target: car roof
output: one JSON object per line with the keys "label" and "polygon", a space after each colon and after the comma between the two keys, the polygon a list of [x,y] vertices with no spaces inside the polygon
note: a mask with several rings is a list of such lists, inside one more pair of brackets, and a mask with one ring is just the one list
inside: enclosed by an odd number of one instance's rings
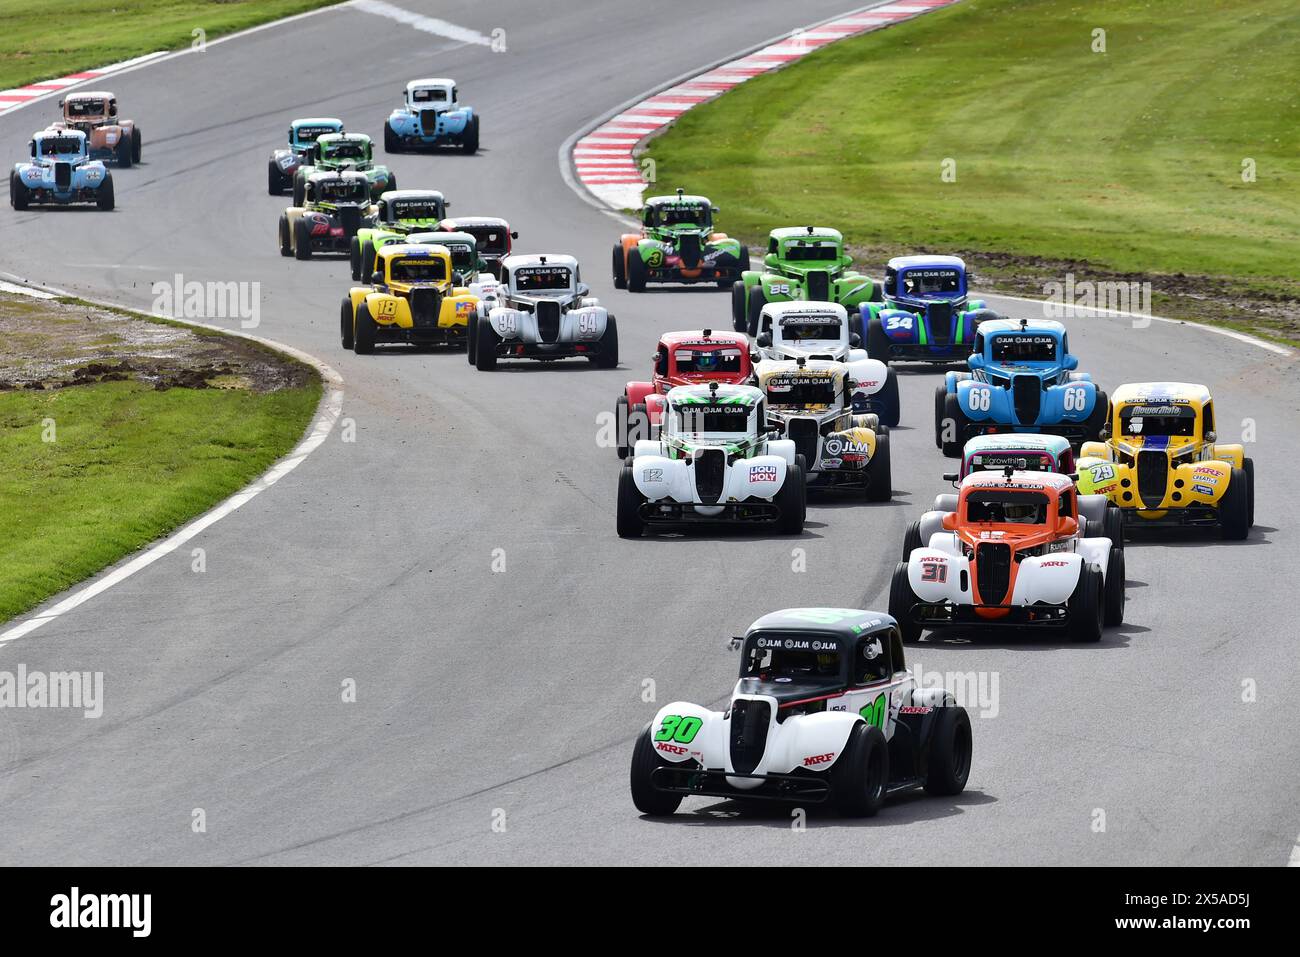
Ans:
{"label": "car roof", "polygon": [[1180,382],[1149,382],[1124,384],[1113,390],[1111,397],[1112,403],[1124,403],[1139,402],[1146,403],[1180,399],[1204,404],[1211,401],[1211,395],[1206,385]]}
{"label": "car roof", "polygon": [[746,634],[751,634],[757,631],[804,631],[834,634],[845,639],[852,639],[895,627],[897,621],[887,613],[860,609],[808,608],[789,608],[765,614],[750,625]]}
{"label": "car roof", "polygon": [[1065,325],[1059,321],[1039,318],[1029,319],[1007,319],[988,320],[979,324],[979,332],[986,336],[990,334],[1008,332],[1020,332],[1038,334],[1052,334],[1059,337],[1065,333]]}
{"label": "car roof", "polygon": [[60,126],[56,127],[50,127],[38,131],[33,134],[33,139],[40,138],[71,137],[79,138],[84,141],[87,137],[86,133],[80,130]]}
{"label": "car roof", "polygon": [[64,98],[65,100],[88,99],[116,99],[115,94],[107,91],[77,91],[68,93]]}
{"label": "car roof", "polygon": [[686,204],[699,204],[710,205],[711,201],[706,197],[699,195],[684,194],[680,196],[674,194],[650,197],[645,200],[645,206],[652,206]]}
{"label": "car roof", "polygon": [[713,389],[714,383],[676,386],[668,391],[667,400],[671,403],[683,402],[693,400],[709,400],[725,402],[729,401],[747,406],[755,404],[764,398],[763,393],[754,386],[718,383]]}
{"label": "car roof", "polygon": [[455,86],[456,82],[454,79],[443,77],[441,78],[426,78],[413,80],[409,81],[406,87],[408,90],[427,87],[442,86]]}
{"label": "car roof", "polygon": [[663,334],[660,340],[663,344],[671,346],[690,345],[704,345],[708,344],[733,346],[738,345],[747,345],[747,337],[743,334],[725,330],[710,329],[706,330],[676,331]]}
{"label": "car roof", "polygon": [[321,134],[317,141],[339,142],[354,141],[371,141],[371,137],[367,134],[358,132],[351,132],[337,131],[337,132]]}
{"label": "car roof", "polygon": [[369,183],[365,173],[353,170],[317,170],[308,177],[308,182],[315,182],[329,179],[358,180]]}
{"label": "car roof", "polygon": [[405,256],[413,258],[427,257],[439,253],[450,256],[450,250],[443,246],[436,244],[393,243],[382,247],[376,251],[377,255],[388,257]]}
{"label": "car roof", "polygon": [[399,190],[389,190],[381,194],[381,198],[400,199],[433,198],[445,199],[444,194],[440,190],[424,189],[403,189]]}
{"label": "car roof", "polygon": [[787,317],[800,315],[821,316],[832,314],[843,322],[847,322],[847,310],[843,305],[834,302],[810,300],[794,300],[796,301],[776,302],[764,304],[762,311],[767,313],[775,322]]}
{"label": "car roof", "polygon": [[965,271],[965,263],[960,257],[945,255],[922,255],[918,254],[891,258],[887,264],[887,268],[898,270],[907,268],[928,266],[933,267],[954,267]]}
{"label": "car roof", "polygon": [[549,265],[564,266],[574,270],[579,266],[575,257],[563,254],[519,254],[505,257],[502,261],[504,267],[510,269],[538,265]]}
{"label": "car roof", "polygon": [[[429,230],[406,234],[410,244],[436,244],[444,242],[465,242],[477,244],[477,238],[471,234],[462,232],[445,230]],[[431,237],[440,237],[435,240]]]}
{"label": "car roof", "polygon": [[841,232],[831,227],[810,226],[779,227],[770,231],[770,237],[781,240],[804,237],[810,239],[834,239],[841,242],[843,238]]}
{"label": "car roof", "polygon": [[330,117],[295,118],[291,123],[291,127],[306,126],[337,125],[341,130],[344,125],[341,119]]}
{"label": "car roof", "polygon": [[509,224],[505,219],[497,217],[488,217],[461,216],[444,218],[441,222],[465,227],[488,226],[498,226],[508,228]]}
{"label": "car roof", "polygon": [[967,441],[962,452],[966,456],[985,452],[1002,451],[1047,451],[1060,456],[1069,446],[1069,440],[1062,436],[1027,433],[1012,433],[977,436]]}
{"label": "car roof", "polygon": [[1013,471],[1009,477],[1003,471],[989,470],[972,473],[962,480],[960,487],[962,491],[977,487],[988,487],[1064,491],[1074,488],[1074,481],[1068,476],[1060,473],[1036,471]]}

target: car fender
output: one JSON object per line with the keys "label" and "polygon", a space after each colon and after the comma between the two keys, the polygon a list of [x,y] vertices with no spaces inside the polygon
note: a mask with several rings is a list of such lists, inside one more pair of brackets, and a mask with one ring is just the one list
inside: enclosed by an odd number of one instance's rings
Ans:
{"label": "car fender", "polygon": [[628,381],[625,386],[625,394],[629,408],[634,405],[638,404],[645,403],[647,398],[654,390],[654,383],[643,381]]}
{"label": "car fender", "polygon": [[608,313],[604,307],[596,305],[568,309],[561,317],[559,340],[567,342],[592,341],[599,340],[604,334],[607,325]]}
{"label": "car fender", "polygon": [[970,381],[974,377],[969,373],[965,373],[954,371],[946,371],[944,378],[944,383],[945,391],[951,394],[956,394],[957,390],[957,384],[962,381]]}
{"label": "car fender", "polygon": [[971,598],[969,592],[962,590],[961,583],[964,576],[969,586],[969,572],[969,561],[964,555],[952,554],[942,548],[927,545],[913,551],[907,564],[908,580],[919,601],[930,603],[947,601],[970,604]]}
{"label": "car fender", "polygon": [[487,318],[494,332],[503,340],[537,341],[535,317],[530,313],[508,307],[498,306],[489,310]]}
{"label": "car fender", "polygon": [[674,763],[679,763],[694,760],[706,767],[720,768],[724,766],[727,751],[726,724],[723,714],[689,702],[675,700],[660,709],[650,723],[650,741],[662,759]]}
{"label": "car fender", "polygon": [[1011,404],[1011,390],[1001,388],[987,382],[970,379],[955,382],[959,406],[967,418],[975,422],[986,421],[1004,422],[1010,420]]}
{"label": "car fender", "polygon": [[1044,423],[1073,422],[1086,421],[1095,407],[1097,388],[1090,380],[1050,386],[1045,390],[1040,411],[1039,421]]}
{"label": "car fender", "polygon": [[885,363],[875,359],[863,358],[846,363],[848,376],[854,381],[853,395],[869,396],[881,391],[885,386],[889,370]]}
{"label": "car fender", "polygon": [[379,291],[371,291],[365,295],[364,300],[371,317],[376,323],[383,325],[394,325],[408,329],[412,324],[409,302],[406,298]]}
{"label": "car fender", "polygon": [[462,287],[452,289],[452,293],[443,297],[440,307],[439,318],[439,325],[444,327],[452,325],[468,325],[469,318],[479,312],[480,300],[466,289]]}
{"label": "car fender", "polygon": [[489,273],[478,273],[468,287],[469,292],[481,300],[497,300],[500,296],[500,282]]}
{"label": "car fender", "polygon": [[[1111,539],[1104,537],[1094,537],[1076,539],[1076,553],[1081,556],[1084,561],[1098,565],[1102,570],[1104,576],[1108,571],[1108,565],[1112,544]],[[1052,556],[1042,556],[1046,559]]]}
{"label": "car fender", "polygon": [[[1130,470],[1127,466],[1111,461],[1108,457],[1104,459],[1091,456],[1081,456],[1076,462],[1077,486],[1081,497],[1098,495],[1106,497],[1111,500],[1118,500],[1124,479],[1131,479]],[[1085,443],[1085,447],[1089,445],[1097,445],[1101,443]]]}
{"label": "car fender", "polygon": [[1183,482],[1183,493],[1188,504],[1217,504],[1226,492],[1231,480],[1231,471],[1235,466],[1231,461],[1215,460],[1205,460],[1198,462],[1181,464],[1174,469],[1170,479],[1170,485],[1179,480]]}
{"label": "car fender", "polygon": [[413,135],[416,125],[416,118],[414,114],[404,109],[393,110],[388,118],[387,123],[392,130],[400,135]]}
{"label": "car fender", "polygon": [[1240,444],[1215,444],[1211,450],[1214,458],[1225,462],[1236,468],[1244,468],[1244,446]]}
{"label": "car fender", "polygon": [[892,343],[903,345],[917,344],[920,340],[920,317],[908,311],[894,308],[881,308],[878,313],[882,328]]}
{"label": "car fender", "polygon": [[797,451],[796,445],[792,440],[784,439],[775,439],[767,442],[767,454],[781,457],[786,462],[788,467],[793,467],[796,461]]}
{"label": "car fender", "polygon": [[844,751],[854,726],[862,722],[863,718],[855,712],[839,711],[827,711],[787,717],[784,721],[776,723],[774,710],[773,725],[769,731],[766,751],[756,770],[759,773],[790,773],[797,769],[824,772],[834,765]]}
{"label": "car fender", "polygon": [[863,468],[874,458],[878,440],[876,433],[871,428],[853,427],[848,429],[838,430],[822,437],[819,457],[817,463],[809,463],[810,467],[822,465],[823,460],[838,460],[842,465],[832,464],[828,467],[848,469]]}
{"label": "car fender", "polygon": [[694,484],[688,468],[683,460],[671,459],[661,454],[641,454],[641,447],[648,445],[658,450],[660,443],[644,440],[637,442],[637,451],[632,464],[633,478],[639,492],[649,501],[671,500],[677,502],[693,502],[695,498]]}
{"label": "car fender", "polygon": [[767,454],[739,460],[728,466],[721,501],[756,498],[770,500],[778,493],[785,483],[789,467],[785,458],[779,455]]}
{"label": "car fender", "polygon": [[[945,534],[942,524],[943,519],[949,510],[936,509],[923,513],[919,520],[920,543],[924,546],[929,547],[932,539],[936,534]],[[941,504],[936,500],[936,505]]]}
{"label": "car fender", "polygon": [[1058,605],[1066,604],[1075,590],[1084,561],[1089,560],[1084,553],[1083,542],[1101,542],[1109,552],[1109,539],[1081,539],[1079,552],[1056,552],[1041,556],[1026,557],[1019,562],[1011,600],[1011,604],[1022,605],[1043,602]]}

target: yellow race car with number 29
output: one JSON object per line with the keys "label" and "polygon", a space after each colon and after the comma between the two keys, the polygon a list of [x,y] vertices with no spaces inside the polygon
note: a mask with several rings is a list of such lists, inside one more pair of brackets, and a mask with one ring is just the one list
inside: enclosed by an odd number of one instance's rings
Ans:
{"label": "yellow race car with number 29", "polygon": [[1108,423],[1101,442],[1084,442],[1077,463],[1079,493],[1104,494],[1124,511],[1128,529],[1150,525],[1217,525],[1224,539],[1245,539],[1254,523],[1254,469],[1241,444],[1217,444],[1212,397],[1204,385],[1170,382],[1123,384],[1111,394]]}
{"label": "yellow race car with number 29", "polygon": [[377,251],[370,286],[352,287],[341,302],[340,325],[342,347],[360,354],[370,354],[378,343],[408,343],[418,345],[465,345],[469,319],[478,312],[480,300],[469,288],[455,285],[451,251],[442,245],[391,244]]}

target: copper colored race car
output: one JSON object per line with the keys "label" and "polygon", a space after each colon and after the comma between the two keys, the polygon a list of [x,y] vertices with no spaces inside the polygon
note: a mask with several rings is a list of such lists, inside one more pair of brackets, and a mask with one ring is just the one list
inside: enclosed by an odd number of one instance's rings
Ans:
{"label": "copper colored race car", "polygon": [[102,91],[69,93],[61,102],[62,119],[51,125],[51,129],[76,129],[87,134],[90,159],[116,163],[120,167],[129,167],[141,160],[142,142],[141,132],[133,120],[119,118],[117,99],[113,93]]}

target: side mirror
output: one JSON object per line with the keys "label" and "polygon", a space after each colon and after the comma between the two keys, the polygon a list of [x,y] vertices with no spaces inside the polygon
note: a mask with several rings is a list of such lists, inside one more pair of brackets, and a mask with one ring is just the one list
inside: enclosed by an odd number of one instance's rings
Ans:
{"label": "side mirror", "polygon": [[518,239],[520,234],[516,231],[511,231],[510,235],[512,239]]}
{"label": "side mirror", "polygon": [[451,206],[452,202],[449,200],[445,200],[444,199],[443,204],[444,209]]}
{"label": "side mirror", "polygon": [[1067,371],[1072,371],[1078,368],[1079,363],[1077,355],[1069,354],[1063,358],[1062,366]]}
{"label": "side mirror", "polygon": [[726,648],[731,651],[738,651],[742,648],[744,640],[743,637],[733,636],[728,640]]}
{"label": "side mirror", "polygon": [[1079,479],[1079,472],[1071,472],[1067,473],[1068,477],[1073,481],[1077,483]]}
{"label": "side mirror", "polygon": [[768,267],[775,268],[778,262],[777,254],[769,253],[764,256],[764,264]]}
{"label": "side mirror", "polygon": [[371,275],[371,280],[372,284],[379,285],[383,283],[383,272],[380,270],[376,270]]}
{"label": "side mirror", "polygon": [[841,257],[841,263],[845,268],[853,264],[854,260],[851,255],[846,254]]}
{"label": "side mirror", "polygon": [[30,154],[34,159],[36,156],[36,144],[35,140],[29,141],[29,150]]}
{"label": "side mirror", "polygon": [[[1099,432],[1099,438],[1101,441],[1105,441],[1109,439],[1111,435],[1110,427],[1106,424]],[[1209,441],[1213,441],[1211,438]]]}
{"label": "side mirror", "polygon": [[947,531],[955,531],[957,528],[957,514],[954,512],[949,512],[944,515],[941,521],[943,529]]}
{"label": "side mirror", "polygon": [[857,348],[861,346],[861,337],[856,333],[851,333],[849,340],[850,347]]}
{"label": "side mirror", "polygon": [[951,482],[956,482],[958,479],[958,473],[954,472],[948,472],[943,474],[942,478],[946,481]]}
{"label": "side mirror", "polygon": [[116,103],[110,105],[108,113],[110,117],[116,117],[118,113],[118,109]]}
{"label": "side mirror", "polygon": [[1204,440],[1209,443],[1213,443],[1217,441],[1217,432],[1211,430],[1206,432],[1204,436]]}
{"label": "side mirror", "polygon": [[718,206],[712,206],[711,208],[711,212],[715,214],[719,214],[721,210]]}
{"label": "side mirror", "polygon": [[1070,516],[1062,516],[1058,523],[1058,531],[1060,535],[1067,536],[1077,535],[1079,529],[1078,523],[1076,519]]}
{"label": "side mirror", "polygon": [[576,284],[575,293],[577,297],[584,297],[589,294],[590,288],[584,283],[580,282]]}
{"label": "side mirror", "polygon": [[770,347],[772,343],[772,337],[770,332],[762,332],[757,338],[757,344],[761,347]]}
{"label": "side mirror", "polygon": [[969,367],[973,369],[982,367],[984,364],[983,356],[977,353],[973,353],[968,356],[967,362]]}

